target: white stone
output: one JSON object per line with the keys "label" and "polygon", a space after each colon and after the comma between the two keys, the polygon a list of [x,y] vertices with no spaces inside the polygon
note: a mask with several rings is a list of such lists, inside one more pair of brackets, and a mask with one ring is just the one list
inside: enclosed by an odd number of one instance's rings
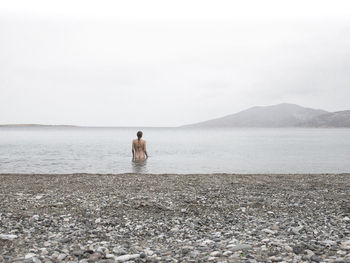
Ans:
{"label": "white stone", "polygon": [[123,262],[139,258],[140,256],[140,254],[130,254],[128,255],[124,255],[116,257],[115,260],[117,262]]}
{"label": "white stone", "polygon": [[231,251],[225,251],[223,254],[223,256],[229,256],[234,253]]}
{"label": "white stone", "polygon": [[336,242],[332,240],[325,240],[321,242],[327,246],[331,246],[336,245]]}
{"label": "white stone", "polygon": [[345,241],[341,243],[340,247],[343,249],[349,250],[350,248],[350,240],[346,241]]}
{"label": "white stone", "polygon": [[272,230],[277,231],[280,229],[278,225],[276,224],[274,224],[271,228]]}
{"label": "white stone", "polygon": [[106,253],[105,258],[110,259],[114,258],[114,255],[112,254],[107,254]]}
{"label": "white stone", "polygon": [[25,255],[25,259],[29,259],[34,257],[37,255],[33,253],[29,253]]}
{"label": "white stone", "polygon": [[214,243],[214,241],[207,239],[203,241],[203,243],[202,241],[200,245],[202,246],[206,246],[210,244]]}
{"label": "white stone", "polygon": [[272,256],[268,258],[273,262],[278,262],[282,261],[282,258],[280,257],[275,256]]}
{"label": "white stone", "polygon": [[264,228],[266,229],[261,230],[264,232],[270,234],[275,234],[275,231],[274,231],[270,229]]}
{"label": "white stone", "polygon": [[287,245],[286,244],[285,249],[287,252],[293,252],[293,248],[291,246]]}
{"label": "white stone", "polygon": [[43,255],[47,255],[48,254],[48,250],[45,248],[40,248],[42,256]]}
{"label": "white stone", "polygon": [[236,244],[229,244],[225,247],[228,248],[236,247]]}
{"label": "white stone", "polygon": [[46,241],[42,244],[46,247],[51,246],[51,243],[48,241]]}
{"label": "white stone", "polygon": [[98,247],[96,251],[102,253],[100,254],[105,254],[106,253],[106,249],[108,248],[105,247]]}
{"label": "white stone", "polygon": [[346,216],[342,219],[347,222],[348,221],[350,221],[350,218],[347,216]]}
{"label": "white stone", "polygon": [[213,257],[217,257],[221,255],[222,254],[218,251],[214,251],[210,253],[210,256]]}
{"label": "white stone", "polygon": [[303,228],[303,226],[299,226],[297,227],[293,227],[291,228],[292,232],[296,235],[300,234],[299,233]]}
{"label": "white stone", "polygon": [[229,242],[230,244],[234,244],[238,243],[238,240],[233,238],[233,240],[232,238]]}
{"label": "white stone", "polygon": [[305,251],[309,257],[313,256],[314,254],[315,253],[311,250],[308,249],[306,250]]}
{"label": "white stone", "polygon": [[9,234],[8,235],[4,234],[0,234],[0,240],[12,240],[18,238],[18,237],[17,235]]}
{"label": "white stone", "polygon": [[233,251],[245,250],[253,248],[250,246],[252,245],[244,244],[231,244],[227,246],[226,247],[226,248],[230,248]]}
{"label": "white stone", "polygon": [[155,253],[150,249],[148,248],[144,250],[144,253],[149,256],[151,256]]}
{"label": "white stone", "polygon": [[64,260],[66,258],[66,254],[62,253],[58,255],[57,260],[60,261]]}
{"label": "white stone", "polygon": [[346,255],[347,252],[343,250],[338,250],[336,253],[340,255]]}
{"label": "white stone", "polygon": [[179,230],[179,228],[177,227],[172,228],[170,231],[173,232],[178,232]]}

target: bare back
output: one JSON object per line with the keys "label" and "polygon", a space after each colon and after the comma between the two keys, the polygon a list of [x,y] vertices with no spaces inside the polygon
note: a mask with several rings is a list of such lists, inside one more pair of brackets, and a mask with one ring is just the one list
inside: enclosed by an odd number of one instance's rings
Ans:
{"label": "bare back", "polygon": [[134,158],[139,160],[141,159],[145,159],[146,151],[146,141],[142,139],[138,140],[139,139],[134,139],[132,143],[132,149],[134,153]]}

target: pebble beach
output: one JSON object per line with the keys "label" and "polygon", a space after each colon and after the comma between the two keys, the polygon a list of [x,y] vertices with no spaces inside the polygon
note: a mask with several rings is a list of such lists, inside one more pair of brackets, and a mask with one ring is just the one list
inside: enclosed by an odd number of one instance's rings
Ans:
{"label": "pebble beach", "polygon": [[350,262],[350,174],[308,174],[268,175],[209,174],[177,175],[126,174],[112,175],[86,174],[53,175],[24,174],[1,174],[0,203],[0,262],[79,262],[84,263],[97,262],[101,263],[124,262],[332,262],[336,263]]}

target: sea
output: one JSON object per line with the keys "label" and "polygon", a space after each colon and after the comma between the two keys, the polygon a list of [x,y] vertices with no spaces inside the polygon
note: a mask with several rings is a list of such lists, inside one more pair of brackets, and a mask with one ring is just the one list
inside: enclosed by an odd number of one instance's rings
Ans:
{"label": "sea", "polygon": [[[16,173],[31,174],[35,173],[50,174],[90,173],[109,174],[132,173],[159,174],[192,174],[225,173],[259,174],[274,173],[280,174],[311,173],[350,173],[350,129],[316,129],[292,128],[266,129],[242,128],[236,129],[226,128],[196,129],[184,128],[0,128],[0,173]],[[138,130],[142,130],[146,141],[149,157],[146,161],[136,162],[132,160],[131,144]]]}

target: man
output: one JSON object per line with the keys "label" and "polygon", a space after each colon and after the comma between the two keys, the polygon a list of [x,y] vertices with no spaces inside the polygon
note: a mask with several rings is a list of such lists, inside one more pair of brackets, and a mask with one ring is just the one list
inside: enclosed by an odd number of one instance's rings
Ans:
{"label": "man", "polygon": [[132,149],[133,159],[136,160],[143,160],[148,158],[148,154],[146,150],[146,141],[142,139],[141,139],[143,134],[142,131],[138,131],[137,134],[137,139],[134,139],[132,143]]}

